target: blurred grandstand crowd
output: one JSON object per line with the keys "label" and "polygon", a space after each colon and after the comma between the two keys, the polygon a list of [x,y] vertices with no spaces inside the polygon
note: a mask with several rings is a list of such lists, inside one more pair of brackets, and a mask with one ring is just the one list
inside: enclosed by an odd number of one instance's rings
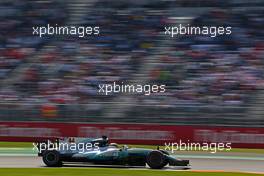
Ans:
{"label": "blurred grandstand crowd", "polygon": [[[252,10],[244,8],[228,9],[214,7],[201,16],[196,16],[188,23],[197,26],[216,26],[221,25],[232,26],[232,35],[213,38],[206,36],[186,36],[169,40],[162,33],[165,23],[173,23],[170,19],[173,9],[172,5],[156,3],[142,5],[129,3],[98,1],[94,2],[87,13],[83,15],[77,24],[70,20],[71,13],[65,1],[54,0],[34,1],[29,0],[21,1],[7,1],[0,1],[0,120],[35,121],[78,121],[87,122],[110,121],[127,122],[190,123],[204,124],[209,122],[222,124],[227,119],[240,119],[247,114],[251,102],[260,94],[264,87],[264,42],[263,33],[264,15],[263,10]],[[117,119],[105,118],[105,109],[109,106],[113,107],[120,94],[105,96],[98,94],[98,85],[115,82],[129,82],[143,77],[148,78],[146,83],[164,84],[168,87],[166,92],[159,95],[155,94],[150,96],[132,95],[134,102],[125,102],[133,105],[125,111],[121,118]],[[77,37],[62,36],[58,37],[48,36],[41,38],[32,35],[32,26],[46,25],[47,23],[52,24],[94,25],[100,26],[101,32],[100,37],[94,36],[81,39]],[[145,59],[150,57],[154,59],[149,63],[154,67],[148,72],[140,74],[146,65]],[[122,104],[114,108],[122,108]]]}

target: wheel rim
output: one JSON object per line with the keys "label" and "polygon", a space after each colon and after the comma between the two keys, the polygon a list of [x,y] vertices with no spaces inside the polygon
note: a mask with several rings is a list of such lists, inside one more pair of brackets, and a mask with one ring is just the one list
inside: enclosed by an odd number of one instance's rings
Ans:
{"label": "wheel rim", "polygon": [[152,155],[150,156],[150,160],[155,163],[159,163],[158,164],[162,163],[162,157],[161,159],[160,155],[156,154],[154,155]]}
{"label": "wheel rim", "polygon": [[46,159],[47,161],[52,162],[56,160],[56,158],[55,154],[51,153],[49,153],[48,155],[47,153]]}

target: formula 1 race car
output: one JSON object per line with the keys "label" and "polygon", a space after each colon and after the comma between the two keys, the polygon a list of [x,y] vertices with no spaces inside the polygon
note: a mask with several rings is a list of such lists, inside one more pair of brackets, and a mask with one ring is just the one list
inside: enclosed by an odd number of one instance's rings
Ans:
{"label": "formula 1 race car", "polygon": [[63,163],[70,162],[82,162],[101,165],[112,165],[135,166],[146,166],[146,164],[153,169],[162,169],[165,165],[174,166],[178,166],[189,167],[189,160],[181,160],[174,157],[164,150],[156,150],[140,148],[128,148],[126,145],[119,149],[116,143],[109,143],[108,138],[104,136],[98,139],[82,138],[68,138],[56,140],[56,143],[47,142],[43,143],[37,143],[39,153],[37,155],[42,156],[43,162],[49,167],[59,167],[63,165]]}

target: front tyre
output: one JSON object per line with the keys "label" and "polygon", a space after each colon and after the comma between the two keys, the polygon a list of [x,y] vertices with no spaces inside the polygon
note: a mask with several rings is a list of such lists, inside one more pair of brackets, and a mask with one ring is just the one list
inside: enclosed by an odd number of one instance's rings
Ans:
{"label": "front tyre", "polygon": [[169,163],[166,161],[166,157],[164,155],[161,151],[155,150],[156,151],[151,151],[147,156],[146,161],[147,159],[147,164],[148,164],[150,168],[155,169],[161,169]]}
{"label": "front tyre", "polygon": [[60,159],[60,155],[58,151],[55,150],[49,151],[50,150],[46,151],[43,153],[43,157],[42,158],[44,163],[49,167],[61,167],[62,165],[62,163]]}

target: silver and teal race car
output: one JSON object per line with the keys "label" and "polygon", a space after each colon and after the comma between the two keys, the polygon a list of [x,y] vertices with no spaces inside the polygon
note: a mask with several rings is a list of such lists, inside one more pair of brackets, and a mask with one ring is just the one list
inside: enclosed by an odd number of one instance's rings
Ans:
{"label": "silver and teal race car", "polygon": [[189,168],[189,160],[181,160],[171,155],[167,151],[158,149],[156,150],[141,148],[130,148],[126,146],[119,148],[117,144],[113,143],[109,143],[108,139],[105,135],[101,138],[96,139],[84,138],[68,138],[57,140],[54,142],[37,143],[39,154],[42,158],[44,163],[49,167],[59,167],[63,165],[63,163],[74,162],[88,163],[101,165],[132,166],[144,166],[148,165],[151,169],[161,169],[167,165],[172,166],[181,166],[186,169]]}

